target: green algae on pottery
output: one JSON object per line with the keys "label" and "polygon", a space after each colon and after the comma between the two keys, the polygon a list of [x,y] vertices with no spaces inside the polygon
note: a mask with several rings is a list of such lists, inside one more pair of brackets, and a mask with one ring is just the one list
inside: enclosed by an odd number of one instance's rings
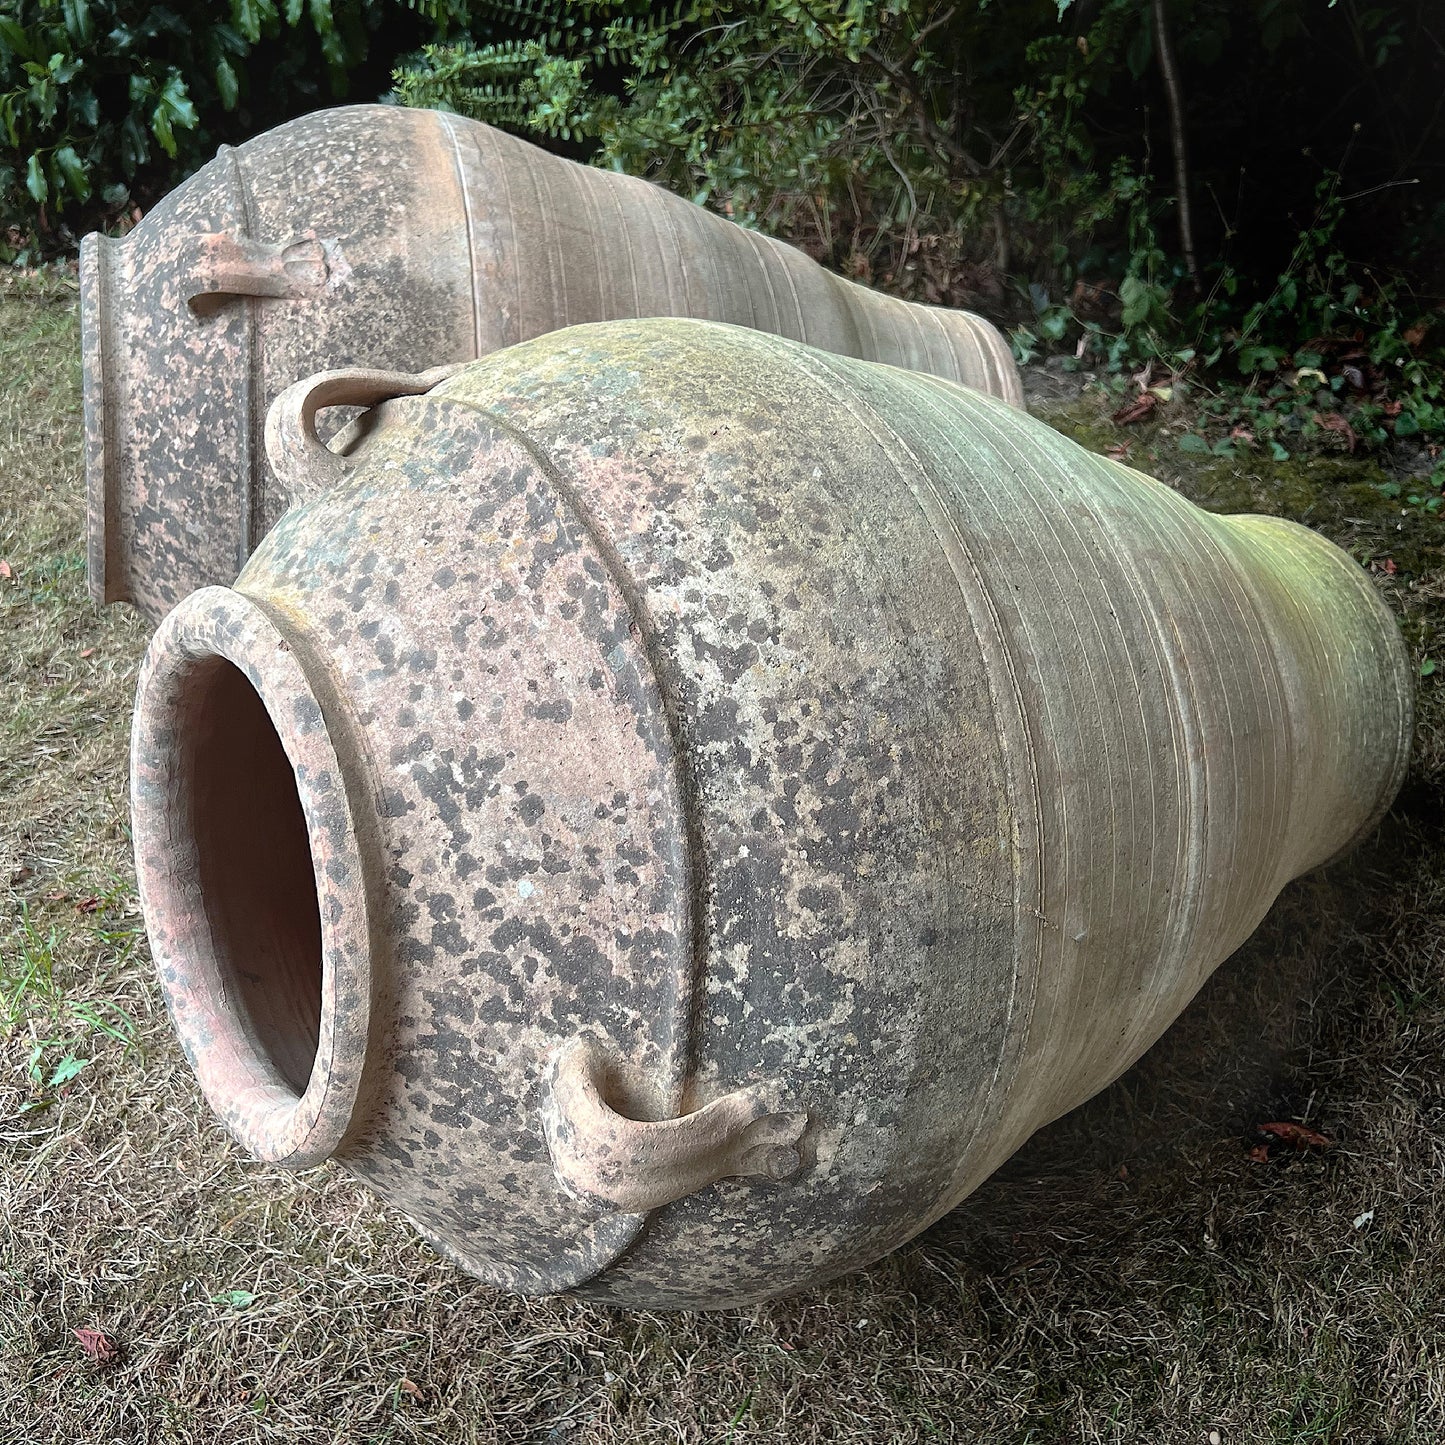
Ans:
{"label": "green algae on pottery", "polygon": [[[497,1287],[667,1308],[735,1306],[806,1287],[881,1257],[956,1205],[1039,1127],[1106,1086],[1158,1037],[1292,879],[1328,861],[1373,827],[1399,787],[1410,738],[1411,680],[1396,626],[1358,565],[1312,531],[1271,517],[1218,517],[997,401],[952,383],[713,323],[659,319],[573,328],[495,354],[371,410],[334,451],[314,431],[318,405],[348,400],[344,373],[300,383],[281,396],[267,428],[277,474],[298,498],[230,587],[199,590],[161,623],[142,670],[134,739],[134,832],[147,929],[176,1028],[210,1105],[252,1156],[297,1168],[331,1158],[408,1215],[445,1256]],[[374,404],[381,383],[358,376],[353,399]]]}

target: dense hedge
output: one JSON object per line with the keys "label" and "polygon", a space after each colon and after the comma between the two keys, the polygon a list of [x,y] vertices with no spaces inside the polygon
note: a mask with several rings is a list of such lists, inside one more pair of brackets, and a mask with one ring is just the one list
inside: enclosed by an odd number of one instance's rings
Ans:
{"label": "dense hedge", "polygon": [[77,226],[95,224],[162,191],[207,159],[222,141],[239,139],[305,111],[348,96],[372,99],[388,88],[396,57],[426,41],[442,39],[464,6],[383,0],[178,0],[160,6],[136,0],[0,0],[0,259],[25,259],[73,236]]}
{"label": "dense hedge", "polygon": [[526,0],[472,8],[472,31],[404,63],[397,90],[410,104],[437,104],[591,152],[600,163],[642,173],[736,216],[806,242],[834,264],[923,299],[978,304],[1023,321],[1015,336],[1021,352],[1060,342],[1114,370],[1158,361],[1174,376],[1189,370],[1254,379],[1238,417],[1240,435],[1263,435],[1278,454],[1324,410],[1348,403],[1355,439],[1445,438],[1440,308],[1445,266],[1445,153],[1440,146],[1445,35],[1433,0],[856,0],[693,0],[668,5]]}

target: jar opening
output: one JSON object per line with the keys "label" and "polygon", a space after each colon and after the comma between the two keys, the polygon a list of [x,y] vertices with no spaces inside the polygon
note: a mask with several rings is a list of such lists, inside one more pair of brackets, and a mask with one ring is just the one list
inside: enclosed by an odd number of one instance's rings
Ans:
{"label": "jar opening", "polygon": [[176,804],[188,821],[196,858],[196,900],[211,939],[216,982],[257,1052],[299,1096],[304,1093],[317,1057],[322,995],[322,932],[309,836],[295,777],[280,739],[259,695],[239,669],[223,658],[209,658],[194,667],[186,679],[188,727],[181,737],[176,773],[181,792]]}
{"label": "jar opening", "polygon": [[142,667],[132,742],[132,800],[137,869],[146,924],[163,992],[187,1056],[212,1108],[253,1156],[298,1168],[331,1157],[351,1130],[370,1041],[372,980],[370,901],[336,717],[323,669],[303,660],[304,638],[241,593],[205,587],[174,609],[158,630]]}

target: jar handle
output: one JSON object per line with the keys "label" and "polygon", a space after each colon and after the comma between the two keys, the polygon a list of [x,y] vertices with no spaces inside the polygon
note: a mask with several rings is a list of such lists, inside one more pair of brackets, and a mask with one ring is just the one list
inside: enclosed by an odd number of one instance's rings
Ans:
{"label": "jar handle", "polygon": [[595,1038],[579,1034],[561,1049],[549,1065],[547,1102],[543,1114],[544,1130],[558,1181],[570,1193],[627,1213],[643,1213],[685,1197],[725,1177],[743,1176],[788,1180],[801,1170],[800,1141],[808,1122],[806,1113],[778,1111],[772,1086],[757,1083],[727,1094],[684,1116],[650,1123],[623,1116],[608,1103],[603,1092],[609,1070],[606,1052]]}
{"label": "jar handle", "polygon": [[186,236],[179,242],[187,305],[198,318],[210,318],[231,301],[241,297],[307,299],[320,297],[351,273],[337,241],[304,236],[279,242],[265,242],[223,231]]}
{"label": "jar handle", "polygon": [[292,384],[278,396],[269,409],[265,425],[265,449],[272,470],[293,505],[308,501],[341,481],[351,470],[353,458],[328,446],[316,431],[316,415],[325,408],[343,406],[370,408],[391,399],[424,394],[468,363],[462,362],[413,373],[357,368],[324,371]]}

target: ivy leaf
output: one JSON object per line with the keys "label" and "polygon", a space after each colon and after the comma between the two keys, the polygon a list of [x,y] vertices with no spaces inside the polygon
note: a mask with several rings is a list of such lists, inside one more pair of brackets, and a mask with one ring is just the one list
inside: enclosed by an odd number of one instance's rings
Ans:
{"label": "ivy leaf", "polygon": [[72,195],[82,203],[90,197],[91,189],[86,167],[72,146],[67,145],[58,149],[54,155],[54,164],[59,171]]}
{"label": "ivy leaf", "polygon": [[40,162],[39,153],[31,153],[27,164],[26,179],[26,188],[31,197],[40,205],[48,199],[49,189],[45,174]]}
{"label": "ivy leaf", "polygon": [[1179,450],[1183,452],[1197,454],[1207,454],[1211,451],[1209,445],[1205,439],[1195,434],[1188,433],[1179,437],[1177,445]]}

